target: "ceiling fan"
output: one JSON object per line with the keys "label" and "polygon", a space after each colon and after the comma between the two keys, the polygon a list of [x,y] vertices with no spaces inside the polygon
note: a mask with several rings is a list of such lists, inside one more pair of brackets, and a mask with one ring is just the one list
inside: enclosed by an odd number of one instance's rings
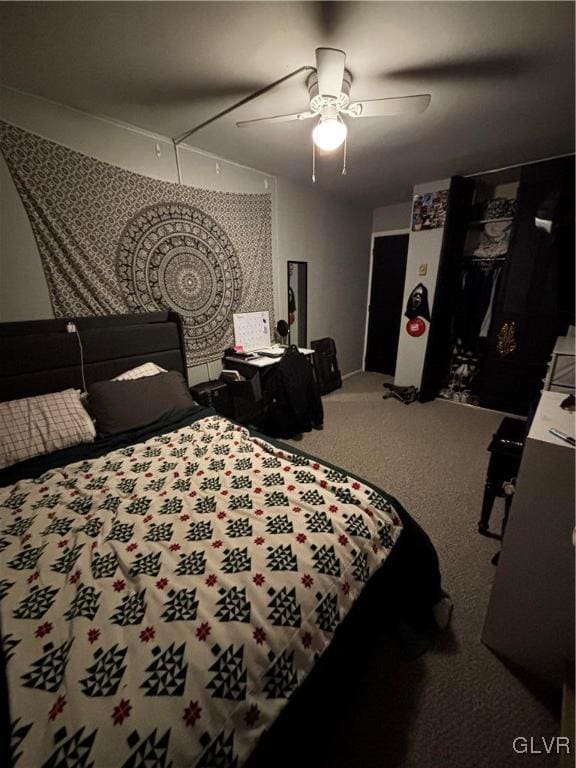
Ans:
{"label": "ceiling fan", "polygon": [[431,100],[430,94],[375,99],[350,102],[350,95],[352,80],[351,73],[345,68],[346,58],[345,52],[338,49],[321,47],[316,49],[316,67],[313,68],[306,82],[310,98],[309,109],[305,111],[236,122],[238,127],[280,123],[318,118],[312,133],[314,145],[326,152],[334,151],[345,142],[347,135],[347,126],[343,118],[385,117],[389,116],[421,113],[427,108]]}
{"label": "ceiling fan", "polygon": [[346,140],[348,129],[343,117],[349,118],[382,117],[421,113],[427,108],[431,100],[430,94],[375,99],[350,102],[352,75],[346,68],[346,55],[344,51],[333,48],[321,47],[316,49],[316,67],[304,65],[251,94],[173,139],[177,157],[177,146],[198,131],[268,92],[290,79],[306,71],[310,73],[306,82],[310,98],[309,109],[305,111],[236,122],[238,127],[280,123],[318,118],[312,132],[313,144],[313,167],[312,178],[315,182],[315,147],[327,152],[332,152],[344,144],[344,162],[342,174],[346,174]]}

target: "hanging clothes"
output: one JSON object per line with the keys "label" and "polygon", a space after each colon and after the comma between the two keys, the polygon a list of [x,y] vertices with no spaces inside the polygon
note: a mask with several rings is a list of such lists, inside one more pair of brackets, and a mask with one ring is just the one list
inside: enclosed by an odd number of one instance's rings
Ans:
{"label": "hanging clothes", "polygon": [[497,267],[493,272],[492,287],[489,304],[480,328],[479,335],[482,338],[487,338],[490,328],[495,297],[502,272],[502,267]]}
{"label": "hanging clothes", "polygon": [[472,351],[477,348],[479,337],[487,335],[491,318],[492,311],[502,269],[500,262],[493,259],[483,259],[478,261],[472,260],[466,264],[461,276],[461,290],[459,304],[454,323],[454,337],[462,340],[463,346]]}

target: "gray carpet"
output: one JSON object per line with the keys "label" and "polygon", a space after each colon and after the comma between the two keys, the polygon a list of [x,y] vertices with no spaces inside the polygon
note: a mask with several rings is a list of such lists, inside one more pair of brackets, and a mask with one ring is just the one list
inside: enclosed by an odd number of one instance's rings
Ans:
{"label": "gray carpet", "polygon": [[[509,766],[556,766],[558,758],[541,755],[515,755],[511,743],[516,736],[548,737],[559,734],[553,707],[556,702],[515,675],[479,641],[495,568],[489,563],[499,544],[476,533],[488,457],[486,448],[503,415],[443,401],[405,405],[394,399],[382,399],[384,377],[374,374],[359,374],[346,380],[342,389],[324,398],[325,430],[308,433],[295,446],[357,473],[393,494],[428,532],[438,551],[446,590],[452,595],[455,606],[451,628],[427,654],[415,660],[402,659],[368,670],[358,664],[359,687],[372,690],[370,712],[364,712],[360,695],[356,715],[338,741],[338,758],[326,757],[326,764],[368,765],[355,758],[354,744],[372,738],[381,743],[380,757],[370,758],[370,766],[424,768],[505,768]],[[498,528],[501,517],[501,500],[497,500],[491,527]],[[382,710],[378,711],[379,686],[382,693]],[[382,731],[375,737],[374,726]]]}

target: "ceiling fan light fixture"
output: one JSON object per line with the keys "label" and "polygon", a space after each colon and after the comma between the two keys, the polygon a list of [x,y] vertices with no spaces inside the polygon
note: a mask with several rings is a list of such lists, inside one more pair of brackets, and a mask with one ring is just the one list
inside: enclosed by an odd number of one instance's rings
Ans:
{"label": "ceiling fan light fixture", "polygon": [[343,144],[347,136],[347,125],[336,117],[321,117],[314,129],[312,135],[314,143],[321,150],[328,152],[334,151]]}

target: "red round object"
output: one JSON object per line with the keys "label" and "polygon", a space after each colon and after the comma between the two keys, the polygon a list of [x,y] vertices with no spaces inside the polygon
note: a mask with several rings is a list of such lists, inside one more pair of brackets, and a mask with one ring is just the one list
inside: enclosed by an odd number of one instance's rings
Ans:
{"label": "red round object", "polygon": [[426,325],[423,319],[417,316],[416,318],[408,320],[406,324],[406,330],[409,335],[413,337],[418,337],[424,334],[426,330]]}

